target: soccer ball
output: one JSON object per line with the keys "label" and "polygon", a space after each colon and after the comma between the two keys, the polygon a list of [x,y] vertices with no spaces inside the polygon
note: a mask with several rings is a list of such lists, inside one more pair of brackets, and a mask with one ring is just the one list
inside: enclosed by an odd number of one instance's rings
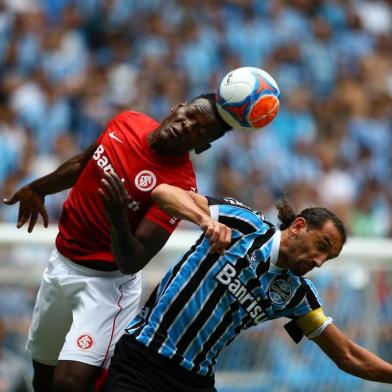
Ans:
{"label": "soccer ball", "polygon": [[253,67],[241,67],[230,72],[224,76],[219,85],[217,93],[217,107],[220,114],[224,121],[234,128],[239,129],[255,129],[263,127],[272,121],[278,113],[280,105],[279,99],[280,95],[280,90],[275,80],[266,71]]}

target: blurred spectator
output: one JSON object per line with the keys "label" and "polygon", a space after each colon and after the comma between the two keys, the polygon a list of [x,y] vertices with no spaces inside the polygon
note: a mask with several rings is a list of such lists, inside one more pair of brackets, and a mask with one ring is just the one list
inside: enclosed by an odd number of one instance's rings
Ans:
{"label": "blurred spectator", "polygon": [[7,332],[6,325],[2,317],[0,320],[0,392],[28,392],[30,389],[28,385],[30,384],[30,377],[26,370],[26,365],[19,355],[5,347],[4,343],[6,338]]}
{"label": "blurred spectator", "polygon": [[389,224],[391,223],[386,219],[382,219],[390,213],[388,204],[383,194],[383,189],[380,183],[375,180],[368,180],[362,187],[354,205],[349,223],[351,228],[351,234],[355,236],[368,237],[381,237],[386,236],[390,229]]}
{"label": "blurred spectator", "polygon": [[351,207],[356,195],[356,185],[352,177],[343,166],[342,161],[339,156],[339,151],[336,150],[336,146],[330,142],[326,141],[320,145],[317,152],[321,165],[321,177],[319,178],[317,187],[320,204],[326,206],[332,210],[336,211],[344,222],[350,227],[349,216]]}
{"label": "blurred spectator", "polygon": [[392,50],[392,34],[381,34],[376,37],[376,46],[375,51],[364,57],[361,62],[361,69],[365,85],[372,97],[376,96],[378,94],[384,95],[389,94],[390,99],[392,96],[392,92],[388,88],[388,80],[392,74],[392,58],[391,54]]}
{"label": "blurred spectator", "polygon": [[325,99],[331,92],[336,82],[338,63],[338,57],[336,49],[336,43],[333,36],[333,27],[327,20],[320,16],[312,20],[312,26],[313,34],[309,35],[307,44],[301,46],[302,55],[304,59],[304,65],[309,73],[308,78],[310,88],[312,92],[312,98],[318,101]]}
{"label": "blurred spectator", "polygon": [[340,64],[347,73],[356,73],[358,64],[362,58],[372,52],[374,48],[374,37],[363,29],[363,21],[353,7],[348,7],[347,18],[347,29],[342,30],[339,32],[337,48],[338,59]]}
{"label": "blurred spectator", "polygon": [[387,34],[387,35],[392,33],[392,12],[391,8],[387,2],[379,0],[360,0],[354,4],[357,11],[359,15],[366,30],[374,35],[381,34]]}
{"label": "blurred spectator", "polygon": [[14,175],[20,169],[24,149],[27,142],[27,136],[16,121],[13,111],[8,106],[0,106],[0,154],[1,158],[0,173],[0,183],[4,182],[8,176]]}

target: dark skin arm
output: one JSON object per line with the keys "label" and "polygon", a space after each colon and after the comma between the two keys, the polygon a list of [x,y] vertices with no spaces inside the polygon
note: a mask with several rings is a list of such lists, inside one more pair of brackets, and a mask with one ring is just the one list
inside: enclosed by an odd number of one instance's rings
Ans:
{"label": "dark skin arm", "polygon": [[118,176],[114,173],[104,174],[104,179],[101,180],[102,186],[98,191],[103,203],[106,214],[111,224],[111,231],[112,251],[117,264],[121,272],[125,274],[133,274],[141,270],[164,245],[170,236],[170,233],[165,230],[160,226],[147,219],[142,220],[134,234],[131,231],[127,216],[128,212],[128,206],[133,200],[128,194],[123,184]]}
{"label": "dark skin arm", "polygon": [[82,152],[60,165],[55,171],[32,182],[16,191],[9,199],[3,199],[3,202],[8,205],[12,205],[19,202],[19,211],[18,215],[17,228],[22,227],[29,219],[28,232],[32,232],[37,220],[39,214],[43,217],[44,227],[48,227],[48,216],[44,204],[46,195],[56,193],[72,187],[75,183],[83,169],[97,148],[95,143]]}

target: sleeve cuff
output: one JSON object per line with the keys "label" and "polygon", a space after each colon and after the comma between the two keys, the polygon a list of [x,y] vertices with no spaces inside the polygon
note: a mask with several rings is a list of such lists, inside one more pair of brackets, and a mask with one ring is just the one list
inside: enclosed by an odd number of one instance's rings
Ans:
{"label": "sleeve cuff", "polygon": [[312,332],[306,336],[310,339],[312,339],[318,336],[325,330],[327,326],[333,323],[333,319],[331,317],[327,317],[326,319],[321,326],[320,326]]}

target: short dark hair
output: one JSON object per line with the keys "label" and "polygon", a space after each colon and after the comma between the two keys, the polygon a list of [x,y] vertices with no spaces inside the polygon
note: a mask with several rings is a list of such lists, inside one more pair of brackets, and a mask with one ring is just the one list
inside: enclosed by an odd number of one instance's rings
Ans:
{"label": "short dark hair", "polygon": [[[192,103],[199,99],[205,99],[209,101],[211,105],[214,116],[219,124],[220,124],[221,131],[221,135],[218,137],[222,137],[226,132],[231,130],[233,128],[225,122],[220,115],[217,108],[216,99],[216,94],[214,93],[206,93],[208,94],[203,94],[196,97],[192,99],[189,103]],[[194,149],[196,154],[199,154],[208,149],[212,146],[209,143],[205,145]]]}
{"label": "short dark hair", "polygon": [[320,207],[312,207],[304,209],[297,215],[293,209],[285,196],[280,202],[276,203],[276,207],[278,210],[278,218],[280,221],[279,228],[283,230],[289,227],[298,216],[304,218],[309,228],[316,229],[321,229],[327,221],[332,221],[339,232],[341,239],[343,245],[347,239],[347,235],[345,227],[342,221],[331,211],[326,208]]}
{"label": "short dark hair", "polygon": [[211,105],[213,112],[214,115],[216,119],[221,126],[222,131],[222,135],[233,128],[230,125],[226,123],[220,115],[217,108],[216,98],[216,94],[214,93],[208,93],[206,94],[202,94],[192,99],[190,102],[191,103],[199,99],[205,99],[209,101]]}

